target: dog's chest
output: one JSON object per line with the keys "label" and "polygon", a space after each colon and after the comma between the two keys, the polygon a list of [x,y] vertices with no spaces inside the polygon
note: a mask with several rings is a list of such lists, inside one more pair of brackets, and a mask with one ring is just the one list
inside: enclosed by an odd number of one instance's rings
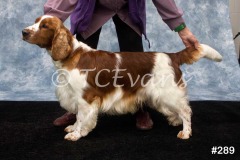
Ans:
{"label": "dog's chest", "polygon": [[58,71],[58,84],[56,90],[56,95],[60,103],[61,107],[72,113],[76,113],[77,111],[77,106],[81,103],[86,103],[81,101],[84,90],[85,87],[87,87],[86,76],[85,74],[80,74],[79,70],[75,69],[71,71],[69,71],[61,69],[61,70]]}

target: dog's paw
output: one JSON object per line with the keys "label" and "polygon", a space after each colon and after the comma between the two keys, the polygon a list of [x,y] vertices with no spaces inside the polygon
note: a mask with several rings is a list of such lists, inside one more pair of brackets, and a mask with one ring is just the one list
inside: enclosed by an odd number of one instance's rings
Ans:
{"label": "dog's paw", "polygon": [[75,129],[74,125],[70,125],[64,129],[65,132],[70,133],[74,131]]}
{"label": "dog's paw", "polygon": [[80,137],[81,139],[81,135],[78,131],[74,131],[74,132],[69,133],[63,138],[70,141],[77,141]]}
{"label": "dog's paw", "polygon": [[193,136],[192,135],[191,131],[186,131],[188,132],[184,131],[186,132],[183,131],[180,131],[177,136],[178,138],[183,139],[188,139],[191,137],[189,136]]}
{"label": "dog's paw", "polygon": [[81,136],[84,137],[88,135],[89,131],[85,129],[81,129]]}

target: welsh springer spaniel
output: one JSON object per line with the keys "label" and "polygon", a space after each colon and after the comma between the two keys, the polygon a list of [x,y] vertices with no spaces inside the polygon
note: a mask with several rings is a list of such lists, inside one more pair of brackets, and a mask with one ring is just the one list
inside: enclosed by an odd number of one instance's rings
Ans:
{"label": "welsh springer spaniel", "polygon": [[[68,133],[64,138],[68,140],[75,141],[82,137],[86,136],[96,126],[98,113],[117,114],[134,113],[141,107],[143,102],[148,102],[149,106],[165,115],[171,125],[176,126],[183,124],[183,130],[178,133],[177,137],[183,139],[187,139],[192,135],[191,122],[191,110],[188,100],[186,90],[186,86],[182,77],[182,73],[179,67],[183,64],[191,64],[203,57],[216,61],[221,61],[222,57],[217,51],[207,45],[201,44],[198,49],[192,47],[173,54],[154,52],[135,53],[131,52],[113,53],[107,51],[97,50],[91,48],[85,44],[76,40],[69,31],[58,18],[44,15],[36,19],[35,24],[26,28],[22,31],[23,39],[31,44],[35,44],[42,48],[46,48],[53,60],[53,62],[61,75],[61,80],[65,81],[66,85],[56,87],[56,94],[61,106],[68,111],[75,114],[77,119],[74,125],[70,125],[64,129]],[[61,74],[66,71],[69,74]]]}

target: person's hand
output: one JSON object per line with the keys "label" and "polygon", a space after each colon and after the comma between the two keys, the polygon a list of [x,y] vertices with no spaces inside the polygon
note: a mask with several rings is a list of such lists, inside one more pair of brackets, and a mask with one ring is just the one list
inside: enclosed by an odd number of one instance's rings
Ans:
{"label": "person's hand", "polygon": [[197,49],[200,44],[199,43],[195,36],[194,36],[190,30],[186,27],[184,29],[179,32],[178,33],[184,44],[187,48],[193,46]]}

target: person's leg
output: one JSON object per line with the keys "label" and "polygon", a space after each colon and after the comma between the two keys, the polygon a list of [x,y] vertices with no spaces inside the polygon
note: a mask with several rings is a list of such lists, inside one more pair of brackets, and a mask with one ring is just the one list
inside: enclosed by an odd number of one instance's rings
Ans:
{"label": "person's leg", "polygon": [[100,29],[96,31],[96,32],[86,39],[85,39],[79,34],[76,35],[77,40],[82,42],[86,44],[92,48],[95,49],[97,49],[97,46],[99,41],[99,37],[101,32],[101,27]]}
{"label": "person's leg", "polygon": [[146,109],[143,108],[143,109],[138,110],[136,113],[136,127],[139,129],[144,130],[148,130],[152,129],[153,125],[153,122],[149,113]]}
{"label": "person's leg", "polygon": [[[100,29],[96,31],[96,32],[86,39],[85,39],[79,34],[76,35],[77,40],[82,42],[86,44],[95,49],[97,48],[98,43],[101,30],[101,27]],[[54,120],[53,124],[56,126],[64,126],[72,124],[76,121],[76,115],[68,112],[66,113],[60,117]]]}
{"label": "person's leg", "polygon": [[[115,25],[118,38],[119,45],[121,53],[122,52],[126,51],[129,52],[143,52],[144,50],[143,51],[142,37],[138,34],[130,27],[125,23],[116,15],[113,17],[113,21]],[[143,130],[148,130],[152,128],[153,124],[153,122],[148,112],[143,110],[144,109],[140,109],[136,114],[136,127]]]}
{"label": "person's leg", "polygon": [[125,23],[116,15],[112,18],[115,25],[116,30],[119,44],[120,50],[122,52],[126,51],[129,52],[143,52],[144,50],[143,51],[142,37],[138,34],[130,27]]}

